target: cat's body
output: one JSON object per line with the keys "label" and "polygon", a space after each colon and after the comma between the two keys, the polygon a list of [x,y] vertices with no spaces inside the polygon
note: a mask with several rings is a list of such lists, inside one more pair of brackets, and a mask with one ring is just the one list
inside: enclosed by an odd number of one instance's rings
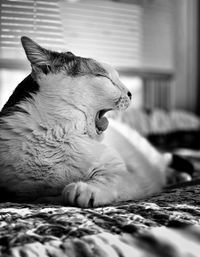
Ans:
{"label": "cat's body", "polygon": [[[32,65],[33,71],[20,85],[3,109],[0,116],[0,184],[1,198],[12,201],[24,202],[47,202],[77,205],[82,207],[103,205],[113,202],[141,198],[160,190],[166,179],[165,170],[170,161],[170,157],[159,153],[141,136],[123,125],[117,124],[118,128],[122,127],[124,135],[111,124],[107,130],[108,120],[103,116],[105,111],[127,108],[130,102],[131,94],[120,81],[115,70],[104,64],[100,64],[93,60],[74,56],[70,53],[60,54],[48,51],[42,48],[26,37],[22,41],[28,58]],[[32,94],[28,93],[29,84],[32,89]],[[131,143],[127,137],[133,138]],[[103,130],[106,135],[103,140]]]}

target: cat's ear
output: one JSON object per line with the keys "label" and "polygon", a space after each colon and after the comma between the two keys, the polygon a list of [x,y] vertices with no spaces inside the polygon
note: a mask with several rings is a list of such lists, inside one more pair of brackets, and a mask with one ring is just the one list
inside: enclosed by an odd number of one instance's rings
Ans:
{"label": "cat's ear", "polygon": [[22,45],[25,51],[27,57],[30,62],[33,66],[37,66],[50,65],[50,51],[49,51],[44,48],[43,48],[31,39],[27,37],[23,36],[21,39]]}

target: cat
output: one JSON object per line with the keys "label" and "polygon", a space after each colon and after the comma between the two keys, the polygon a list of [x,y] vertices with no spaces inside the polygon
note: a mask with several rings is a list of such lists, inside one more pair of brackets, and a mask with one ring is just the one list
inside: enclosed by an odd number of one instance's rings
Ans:
{"label": "cat", "polygon": [[110,120],[110,126],[105,114],[110,110],[125,110],[129,106],[131,99],[131,93],[120,80],[117,71],[107,64],[98,62],[94,59],[79,57],[70,52],[64,52],[60,53],[48,50],[39,45],[28,37],[22,37],[21,41],[27,57],[31,64],[32,71],[17,87],[0,113],[0,190],[1,200],[20,202],[49,203],[85,207],[94,207],[129,200],[143,198],[161,190],[166,182],[166,168],[171,161],[171,155],[158,153],[146,140],[124,125]]}

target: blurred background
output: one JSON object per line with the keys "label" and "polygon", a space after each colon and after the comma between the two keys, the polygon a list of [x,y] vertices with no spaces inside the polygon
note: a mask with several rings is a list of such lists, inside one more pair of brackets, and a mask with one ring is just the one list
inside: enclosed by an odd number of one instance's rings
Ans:
{"label": "blurred background", "polygon": [[30,65],[26,58],[20,42],[20,36],[27,35],[46,48],[61,51],[70,51],[75,54],[96,59],[111,64],[119,71],[120,77],[133,94],[132,107],[149,109],[158,108],[167,110],[180,109],[191,111],[200,114],[200,105],[198,99],[200,95],[199,84],[199,53],[198,49],[199,41],[199,0],[193,0],[66,0],[0,0],[0,108],[2,108],[7,99],[19,82],[27,76],[31,70]]}

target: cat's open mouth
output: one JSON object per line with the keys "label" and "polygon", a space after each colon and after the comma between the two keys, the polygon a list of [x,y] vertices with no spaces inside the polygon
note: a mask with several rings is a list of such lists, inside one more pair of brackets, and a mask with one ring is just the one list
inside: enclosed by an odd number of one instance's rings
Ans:
{"label": "cat's open mouth", "polygon": [[109,123],[107,118],[104,116],[106,112],[107,112],[111,109],[103,109],[105,110],[101,110],[97,112],[95,119],[95,124],[97,133],[100,134],[107,129]]}

